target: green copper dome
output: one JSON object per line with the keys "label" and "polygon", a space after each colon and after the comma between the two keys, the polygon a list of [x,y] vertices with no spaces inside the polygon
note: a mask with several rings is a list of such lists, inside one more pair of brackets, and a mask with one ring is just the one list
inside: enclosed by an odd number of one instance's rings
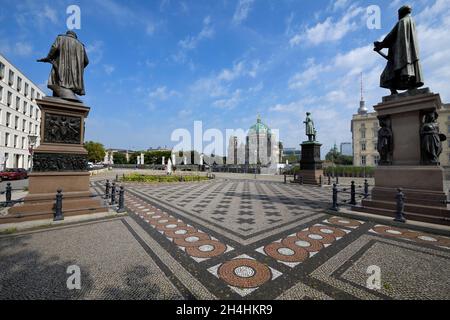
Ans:
{"label": "green copper dome", "polygon": [[269,127],[263,123],[262,122],[259,116],[258,115],[257,122],[257,123],[250,127],[249,131],[249,135],[254,134],[265,134],[270,135],[271,133],[271,131]]}

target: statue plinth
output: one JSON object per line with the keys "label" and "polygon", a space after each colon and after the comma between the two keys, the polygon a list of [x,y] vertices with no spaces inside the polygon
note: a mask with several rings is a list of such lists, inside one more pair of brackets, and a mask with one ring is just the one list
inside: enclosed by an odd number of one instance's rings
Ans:
{"label": "statue plinth", "polygon": [[323,174],[323,170],[320,151],[322,145],[315,141],[306,141],[301,144],[300,176],[303,178],[303,183],[306,184],[316,185],[320,184],[320,178]]}
{"label": "statue plinth", "polygon": [[373,107],[379,118],[390,120],[392,133],[392,151],[389,157],[389,165],[380,165],[374,170],[375,184],[370,199],[362,200],[362,206],[355,206],[352,210],[395,217],[397,188],[402,188],[405,195],[405,209],[406,219],[450,225],[450,212],[446,203],[447,197],[444,187],[444,169],[438,165],[426,165],[424,161],[424,152],[421,147],[422,142],[421,131],[423,124],[422,120],[425,114],[435,111],[442,107],[440,95],[432,93],[427,89],[421,89],[405,94],[384,98],[382,103]]}
{"label": "statue plinth", "polygon": [[[68,215],[75,215],[108,211],[108,208],[104,207],[100,198],[92,197],[87,162],[87,152],[84,146],[84,122],[89,113],[90,108],[83,104],[52,97],[47,97],[36,101],[41,111],[41,128],[40,133],[41,143],[33,152],[33,172],[29,174],[29,192],[23,205],[17,206],[10,209],[9,214],[30,214],[31,218],[53,217],[56,190],[61,189],[64,197],[63,204],[63,214]],[[40,215],[31,215],[39,212]]]}

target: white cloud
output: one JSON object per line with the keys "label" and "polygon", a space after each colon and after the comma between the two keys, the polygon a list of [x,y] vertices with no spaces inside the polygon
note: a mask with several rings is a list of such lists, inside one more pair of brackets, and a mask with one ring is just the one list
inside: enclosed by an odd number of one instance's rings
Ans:
{"label": "white cloud", "polygon": [[304,42],[307,44],[315,46],[325,42],[334,42],[340,40],[350,32],[355,30],[363,24],[355,18],[362,17],[360,16],[366,11],[361,7],[351,6],[346,12],[341,18],[341,19],[337,21],[332,17],[328,17],[322,22],[320,22],[313,26],[306,29],[292,37],[289,42],[291,46],[295,46]]}
{"label": "white cloud", "polygon": [[203,27],[201,31],[195,36],[189,36],[184,39],[179,41],[179,43],[178,43],[180,47],[186,50],[191,50],[196,48],[199,42],[205,39],[209,39],[213,37],[214,35],[214,29],[211,25],[211,18],[208,16],[204,18],[203,23]]}
{"label": "white cloud", "polygon": [[24,56],[28,56],[32,54],[33,50],[31,45],[27,43],[21,42],[17,42],[15,45],[15,50],[14,50],[17,55]]}
{"label": "white cloud", "polygon": [[242,90],[238,89],[234,91],[234,92],[231,96],[225,99],[221,99],[214,102],[213,105],[216,107],[223,109],[233,109],[242,101],[241,94]]}
{"label": "white cloud", "polygon": [[246,20],[254,2],[254,0],[239,0],[238,4],[234,13],[232,21],[235,25],[241,24],[242,22]]}
{"label": "white cloud", "polygon": [[107,64],[103,65],[104,70],[107,75],[111,75],[115,70],[115,67],[112,65]]}
{"label": "white cloud", "polygon": [[88,55],[91,64],[96,64],[100,62],[102,60],[103,56],[103,49],[104,45],[102,41],[94,41],[86,46],[86,51]]}
{"label": "white cloud", "polygon": [[178,95],[178,93],[176,91],[172,90],[168,90],[166,86],[162,86],[157,88],[153,91],[149,93],[149,97],[154,99],[158,99],[159,100],[164,101],[170,98]]}

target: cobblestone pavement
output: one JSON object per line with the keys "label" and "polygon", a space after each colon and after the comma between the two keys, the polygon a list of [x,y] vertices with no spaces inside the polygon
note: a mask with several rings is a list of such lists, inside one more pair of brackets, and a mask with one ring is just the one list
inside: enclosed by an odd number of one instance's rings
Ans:
{"label": "cobblestone pavement", "polygon": [[[262,181],[219,179],[207,182],[167,184],[126,184],[126,203],[130,217],[0,238],[0,298],[148,299],[450,299],[450,238],[326,214],[325,210],[329,205],[330,189]],[[66,287],[66,267],[71,264],[79,264],[83,277],[82,290],[68,291]],[[367,289],[368,269],[378,266],[381,272],[379,290]],[[94,186],[100,193],[103,181],[95,180]]]}

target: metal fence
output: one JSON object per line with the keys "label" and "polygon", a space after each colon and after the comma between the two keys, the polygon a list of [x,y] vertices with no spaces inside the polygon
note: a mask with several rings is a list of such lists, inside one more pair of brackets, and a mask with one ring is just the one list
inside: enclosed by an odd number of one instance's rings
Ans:
{"label": "metal fence", "polygon": [[[93,194],[87,197],[92,198],[99,198],[103,199],[103,204],[107,207],[116,210],[117,213],[121,213],[125,212],[125,190],[124,186],[120,186],[116,185],[116,181],[111,184],[107,179],[105,186],[105,195]],[[70,212],[83,211],[87,209],[73,209],[65,211],[63,209],[63,202],[64,197],[62,189],[58,189],[53,200],[55,201],[53,207],[53,220],[56,221],[64,220],[64,212]],[[11,207],[16,204],[28,202],[23,199],[12,200],[12,192],[18,190],[22,191],[24,189],[14,189],[11,187],[11,183],[8,182],[5,191],[0,192],[0,194],[5,194],[5,201],[0,202],[0,207]],[[115,177],[118,179],[118,176]]]}

